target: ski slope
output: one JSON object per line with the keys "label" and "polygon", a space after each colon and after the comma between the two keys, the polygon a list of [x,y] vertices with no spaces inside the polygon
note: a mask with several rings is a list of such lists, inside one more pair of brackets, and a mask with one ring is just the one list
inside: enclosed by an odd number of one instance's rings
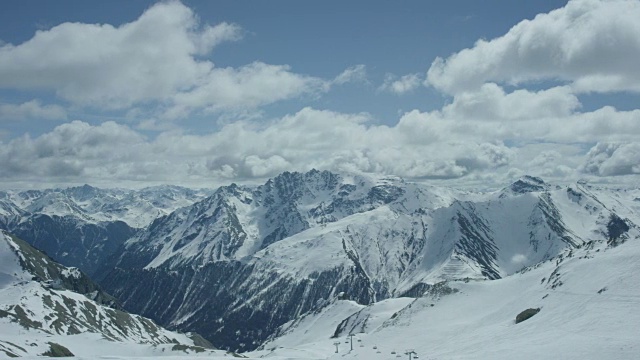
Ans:
{"label": "ski slope", "polygon": [[[353,308],[353,315],[364,311],[343,300],[338,300],[324,311],[297,323],[288,324],[286,333],[264,345],[263,349],[250,355],[278,358],[283,357],[317,359],[389,359],[398,356],[408,358],[404,351],[411,349],[424,359],[637,359],[640,352],[640,241],[634,238],[613,249],[602,242],[571,251],[538,266],[502,279],[477,281],[452,281],[447,284],[454,291],[449,294],[430,293],[403,306],[401,299],[391,299],[398,305],[390,315],[391,304],[369,306],[369,313],[377,318],[371,326],[353,327],[357,346],[350,352],[345,333],[337,338],[331,338],[338,324],[346,318],[344,308]],[[515,325],[515,316],[527,308],[540,308],[540,313],[525,321]],[[335,340],[340,340],[340,353],[335,353]],[[381,316],[386,318],[379,326]]]}

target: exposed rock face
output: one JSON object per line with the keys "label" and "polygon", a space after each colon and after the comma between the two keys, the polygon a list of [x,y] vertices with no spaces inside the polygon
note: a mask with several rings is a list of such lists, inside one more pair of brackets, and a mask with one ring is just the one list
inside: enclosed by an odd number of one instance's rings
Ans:
{"label": "exposed rock face", "polygon": [[540,312],[540,308],[530,308],[523,311],[516,316],[515,323],[517,324],[526,320],[532,317],[538,313]]}
{"label": "exposed rock face", "polygon": [[623,242],[627,239],[626,234],[630,229],[629,225],[623,220],[614,213],[612,213],[607,224],[607,231],[609,244],[617,245]]}
{"label": "exposed rock face", "polygon": [[128,239],[137,231],[121,221],[97,223],[88,223],[70,215],[61,217],[56,215],[37,214],[30,217],[16,225],[11,227],[12,232],[21,238],[28,239],[30,244],[40,249],[56,260],[67,265],[77,267],[89,274],[94,275],[96,270],[102,263],[106,257],[112,254]]}
{"label": "exposed rock face", "polygon": [[[26,336],[28,346],[21,346],[11,341],[0,340],[0,350],[8,356],[40,355],[49,356],[74,356],[67,347],[78,339],[70,340],[67,335],[96,333],[98,338],[119,342],[153,345],[172,344],[193,345],[193,341],[183,335],[167,331],[149,319],[122,311],[114,298],[104,292],[85,275],[76,268],[66,268],[13,235],[0,230],[0,320],[5,335],[20,332]],[[56,342],[43,342],[44,339],[49,339],[52,335],[56,335]],[[35,349],[46,348],[35,354]]]}
{"label": "exposed rock face", "polygon": [[47,288],[66,289],[86,296],[100,304],[116,309],[123,310],[119,302],[113,297],[105,292],[85,274],[77,268],[68,268],[54,261],[46,255],[19,238],[12,235],[2,233],[0,236],[6,236],[10,238],[15,247],[20,263],[23,269],[32,275],[32,279],[38,282],[45,284]]}

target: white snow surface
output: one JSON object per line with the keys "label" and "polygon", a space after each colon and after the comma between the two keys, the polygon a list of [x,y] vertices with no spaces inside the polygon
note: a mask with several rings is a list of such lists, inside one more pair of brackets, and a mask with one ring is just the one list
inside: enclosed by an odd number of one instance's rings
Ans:
{"label": "white snow surface", "polygon": [[[266,358],[333,359],[372,359],[407,358],[406,351],[413,350],[423,359],[630,359],[637,359],[640,350],[640,240],[635,239],[611,249],[603,242],[569,252],[535,267],[499,280],[454,281],[447,284],[458,292],[446,295],[428,295],[407,303],[395,298],[391,304],[377,303],[368,307],[370,315],[377,314],[376,325],[366,327],[364,331],[355,333],[354,350],[350,351],[345,334],[336,339],[332,337],[338,323],[347,318],[350,308],[353,316],[364,309],[345,301],[340,301],[293,324],[287,324],[285,334],[264,345],[263,349],[247,355]],[[515,316],[527,308],[539,308],[540,312],[526,321],[516,324]],[[339,353],[335,353],[335,341],[340,341]]]}
{"label": "white snow surface", "polygon": [[2,231],[0,231],[0,290],[4,289],[15,283],[27,280],[31,278],[30,274],[25,272],[20,265],[19,260],[10,237]]}

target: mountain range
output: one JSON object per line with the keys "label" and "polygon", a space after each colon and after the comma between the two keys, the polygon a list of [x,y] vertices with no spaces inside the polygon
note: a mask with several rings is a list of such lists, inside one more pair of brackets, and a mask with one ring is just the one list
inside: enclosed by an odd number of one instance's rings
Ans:
{"label": "mountain range", "polygon": [[[407,306],[406,297],[422,299],[440,291],[441,284],[491,283],[518,275],[588,248],[612,248],[640,239],[640,189],[611,189],[582,183],[553,185],[528,175],[495,192],[473,192],[429,185],[387,176],[343,174],[312,170],[306,173],[285,172],[258,186],[230,185],[211,190],[194,191],[173,186],[143,191],[105,190],[85,186],[71,189],[1,193],[0,198],[0,226],[42,249],[65,265],[78,267],[90,275],[128,311],[143,315],[170,329],[198,332],[218,348],[236,351],[256,350],[290,330],[291,323],[344,305],[351,309],[381,305]],[[370,330],[356,316],[345,323],[343,328]],[[550,287],[560,288],[563,277],[552,275],[543,282]],[[341,336],[346,331],[331,327],[332,335]]]}

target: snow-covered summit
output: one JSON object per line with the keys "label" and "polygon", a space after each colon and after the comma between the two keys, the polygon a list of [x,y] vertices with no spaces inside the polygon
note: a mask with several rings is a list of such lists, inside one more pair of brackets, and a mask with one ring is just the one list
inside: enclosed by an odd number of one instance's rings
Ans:
{"label": "snow-covered summit", "polygon": [[532,192],[542,192],[547,191],[551,189],[551,185],[545,182],[541,178],[528,175],[525,175],[520,178],[501,191],[501,196],[506,196],[510,194],[515,195],[520,195]]}

